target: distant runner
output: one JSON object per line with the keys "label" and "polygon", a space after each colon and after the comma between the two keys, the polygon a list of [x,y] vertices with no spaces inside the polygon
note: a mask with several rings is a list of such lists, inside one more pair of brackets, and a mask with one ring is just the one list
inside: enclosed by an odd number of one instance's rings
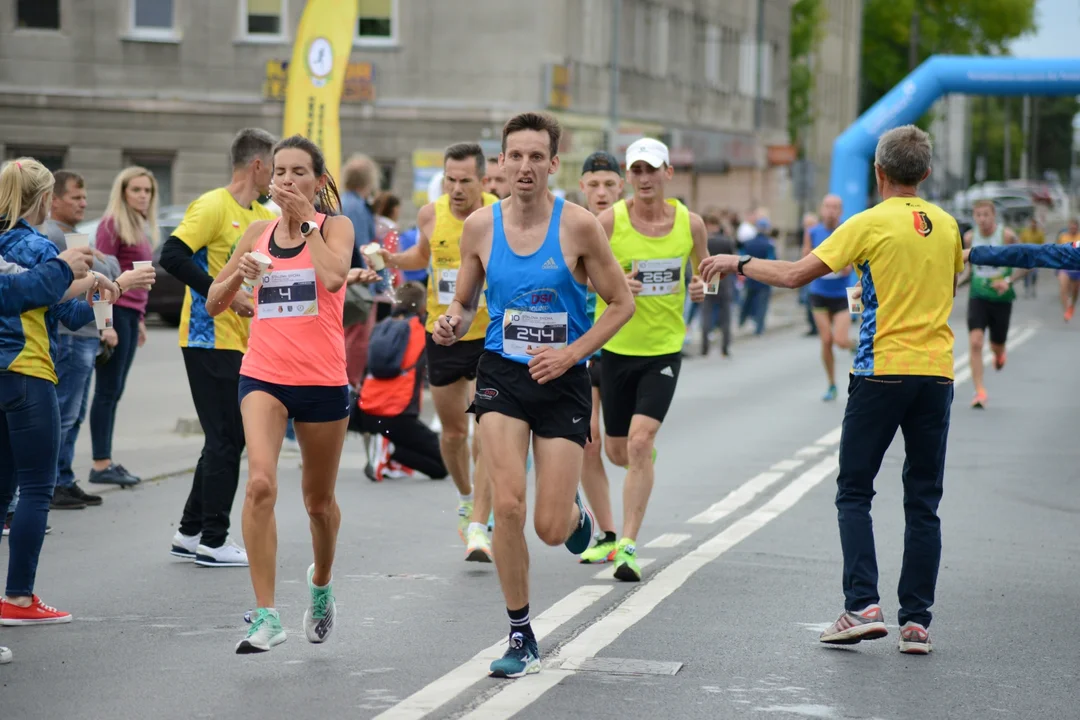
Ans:
{"label": "distant runner", "polygon": [[[811,282],[809,286],[809,301],[821,346],[821,358],[829,384],[823,401],[835,401],[838,394],[835,375],[834,345],[847,352],[852,347],[850,336],[851,315],[848,308],[847,289],[852,271],[849,267],[835,273],[830,273]],[[804,237],[803,256],[807,255],[822,244],[839,226],[842,209],[842,200],[836,195],[829,194],[822,200],[820,211],[820,222],[808,228]]]}

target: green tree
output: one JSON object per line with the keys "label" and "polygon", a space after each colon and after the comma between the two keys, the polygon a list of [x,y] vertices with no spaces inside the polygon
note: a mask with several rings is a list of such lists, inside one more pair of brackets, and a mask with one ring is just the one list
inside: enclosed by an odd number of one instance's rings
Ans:
{"label": "green tree", "polygon": [[913,69],[912,58],[918,64],[934,54],[959,54],[994,55],[1007,54],[1007,46],[1012,40],[1035,30],[1035,0],[865,0],[863,14],[862,79],[860,111],[867,109],[904,78]]}
{"label": "green tree", "polygon": [[790,143],[799,146],[799,157],[803,156],[800,138],[802,130],[813,123],[812,101],[814,86],[814,77],[811,65],[813,55],[821,40],[821,30],[824,17],[823,3],[819,0],[798,0],[792,5],[790,29],[790,57],[788,129]]}
{"label": "green tree", "polygon": [[[979,156],[986,155],[986,178],[992,180],[1004,179],[1004,166],[1006,123],[1005,106],[1008,102],[1008,129],[1010,145],[1010,179],[1021,178],[1021,163],[1024,143],[1022,127],[1023,99],[1018,97],[984,97],[971,99],[971,173],[974,178]],[[1032,116],[1029,128],[1031,146],[1029,179],[1041,179],[1045,170],[1056,171],[1062,179],[1068,178],[1072,157],[1068,149],[1072,147],[1073,119],[1080,110],[1080,102],[1076,96],[1038,97],[1032,99]]]}

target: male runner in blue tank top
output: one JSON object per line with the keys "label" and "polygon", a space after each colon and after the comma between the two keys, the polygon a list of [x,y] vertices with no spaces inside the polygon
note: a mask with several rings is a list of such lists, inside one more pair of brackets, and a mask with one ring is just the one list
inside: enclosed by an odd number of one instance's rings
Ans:
{"label": "male runner in blue tank top", "polygon": [[[833,344],[844,350],[850,350],[852,345],[849,335],[851,321],[846,289],[850,283],[852,268],[848,267],[839,272],[833,272],[812,281],[809,287],[809,300],[821,344],[821,356],[829,384],[823,400],[832,401],[837,398]],[[842,209],[842,200],[838,196],[830,194],[823,199],[820,209],[820,222],[806,230],[803,246],[803,256],[808,255],[831,235],[839,225]]]}
{"label": "male runner in blue tank top", "polygon": [[[538,535],[548,546],[563,543],[576,555],[588,548],[593,532],[593,520],[578,494],[584,447],[588,439],[592,403],[586,361],[631,318],[635,306],[626,278],[611,252],[601,225],[586,209],[555,197],[548,189],[548,177],[558,169],[559,123],[549,116],[530,112],[515,116],[503,127],[501,162],[511,183],[511,197],[475,212],[466,220],[460,242],[461,262],[455,296],[446,313],[434,325],[433,340],[448,346],[468,332],[486,277],[489,318],[484,353],[479,360],[473,408],[493,485],[496,522],[492,542],[496,566],[511,623],[507,654],[491,664],[492,677],[516,678],[540,670],[539,651],[529,620],[528,574],[529,558],[524,533],[526,513],[526,457],[532,437],[537,479],[534,525]],[[589,282],[609,308],[592,324],[586,312],[586,295]]]}

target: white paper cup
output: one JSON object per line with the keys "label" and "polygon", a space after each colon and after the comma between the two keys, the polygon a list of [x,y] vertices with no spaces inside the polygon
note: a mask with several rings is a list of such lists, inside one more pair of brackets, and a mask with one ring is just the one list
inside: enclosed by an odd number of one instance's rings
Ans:
{"label": "white paper cup", "polygon": [[244,278],[243,286],[249,290],[253,289],[256,285],[261,284],[263,278],[268,268],[272,262],[272,258],[263,253],[256,251],[250,253],[253,259],[258,264],[259,274],[259,278],[254,281]]}
{"label": "white paper cup", "polygon": [[93,307],[95,318],[96,326],[99,331],[113,328],[113,307],[111,303],[95,302]]}
{"label": "white paper cup", "polygon": [[717,274],[710,283],[706,283],[704,291],[706,295],[717,295],[723,278],[721,274]]}
{"label": "white paper cup", "polygon": [[65,242],[68,249],[81,248],[90,246],[90,238],[88,234],[74,233],[65,234]]}
{"label": "white paper cup", "polygon": [[386,267],[382,256],[380,252],[380,245],[377,243],[369,243],[362,248],[362,252],[367,259],[372,269],[376,271],[381,271]]}
{"label": "white paper cup", "polygon": [[864,308],[860,296],[859,298],[853,297],[857,287],[846,287],[849,308],[849,312],[853,314],[861,314]]}
{"label": "white paper cup", "polygon": [[141,268],[148,267],[152,267],[153,264],[152,261],[133,261],[132,266],[133,264],[133,269],[137,270]]}

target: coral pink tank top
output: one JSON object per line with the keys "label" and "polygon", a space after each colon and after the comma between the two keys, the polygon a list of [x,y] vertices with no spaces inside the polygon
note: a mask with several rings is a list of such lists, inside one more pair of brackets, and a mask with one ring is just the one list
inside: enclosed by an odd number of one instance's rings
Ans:
{"label": "coral pink tank top", "polygon": [[[272,258],[273,269],[263,275],[255,293],[255,313],[251,322],[248,348],[242,363],[241,374],[261,381],[290,386],[343,386],[348,384],[343,323],[344,285],[336,292],[329,292],[316,275],[307,242],[298,248],[271,250],[273,235],[280,220],[270,223],[252,248]],[[321,229],[326,216],[318,213],[316,220]]]}

